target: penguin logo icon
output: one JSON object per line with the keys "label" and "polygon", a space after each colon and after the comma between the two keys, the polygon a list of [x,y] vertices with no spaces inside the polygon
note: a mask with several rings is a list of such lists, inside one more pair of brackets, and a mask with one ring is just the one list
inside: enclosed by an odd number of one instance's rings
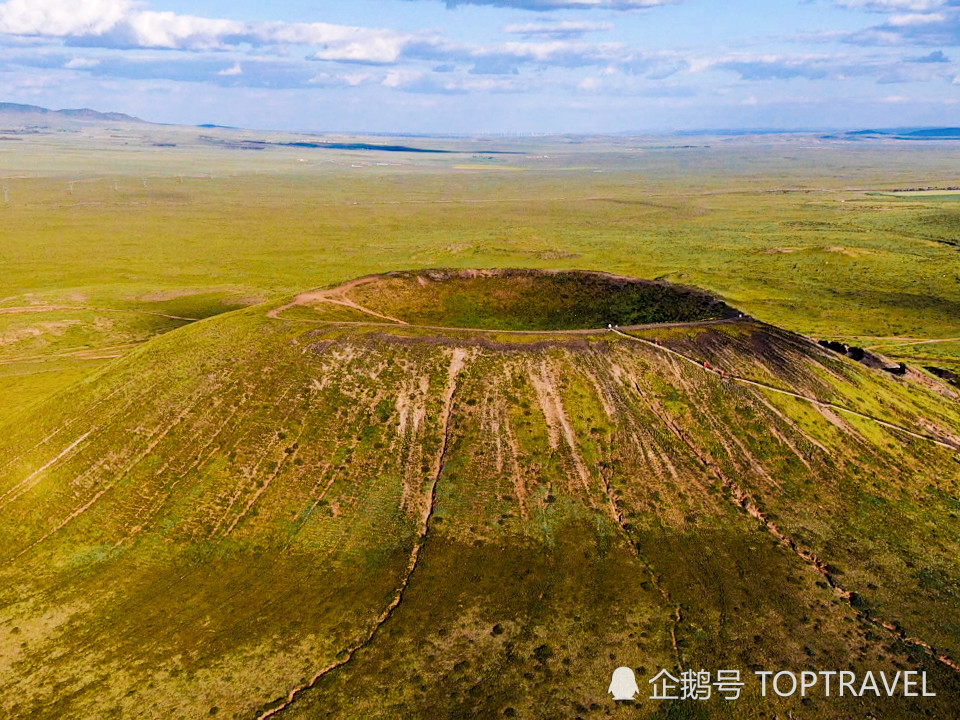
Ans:
{"label": "penguin logo icon", "polygon": [[610,685],[608,689],[608,694],[613,694],[613,701],[632,701],[639,692],[639,688],[636,681],[635,675],[632,669],[628,667],[619,667],[613,673]]}

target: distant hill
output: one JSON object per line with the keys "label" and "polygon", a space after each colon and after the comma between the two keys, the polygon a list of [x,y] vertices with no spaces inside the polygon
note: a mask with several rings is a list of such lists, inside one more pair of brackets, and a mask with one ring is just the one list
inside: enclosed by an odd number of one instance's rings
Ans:
{"label": "distant hill", "polygon": [[906,140],[945,139],[960,139],[960,127],[928,127],[926,128],[897,128],[880,130],[874,129],[868,129],[848,132],[844,135],[849,139],[874,138],[881,137],[886,138]]}
{"label": "distant hill", "polygon": [[944,128],[928,128],[911,131],[903,134],[905,137],[918,138],[960,138],[960,128],[954,127],[946,127]]}
{"label": "distant hill", "polygon": [[57,116],[65,118],[90,121],[133,122],[141,123],[147,122],[139,118],[122,113],[112,112],[100,112],[87,108],[52,110],[38,106],[23,104],[0,102],[0,116],[7,115],[27,116],[32,115]]}

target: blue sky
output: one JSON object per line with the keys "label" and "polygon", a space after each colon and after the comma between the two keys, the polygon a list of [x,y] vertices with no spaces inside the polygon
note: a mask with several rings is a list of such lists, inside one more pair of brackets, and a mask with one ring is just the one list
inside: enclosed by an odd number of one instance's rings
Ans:
{"label": "blue sky", "polygon": [[960,0],[348,0],[294,0],[283,2],[200,0],[9,0],[0,3],[0,101],[121,111],[155,121],[194,124],[209,122],[255,128],[327,131],[453,133],[657,132],[711,128],[849,128],[960,124]]}

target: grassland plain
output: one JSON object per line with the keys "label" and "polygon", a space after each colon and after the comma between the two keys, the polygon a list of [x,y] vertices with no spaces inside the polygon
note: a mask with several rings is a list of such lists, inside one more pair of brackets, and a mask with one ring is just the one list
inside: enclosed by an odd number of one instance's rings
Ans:
{"label": "grassland plain", "polygon": [[[617,139],[500,143],[519,155],[486,155],[465,141],[418,139],[469,152],[431,157],[280,147],[254,151],[216,146],[185,129],[132,129],[22,138],[0,154],[5,194],[0,291],[0,606],[0,707],[12,717],[285,717],[589,717],[774,717],[950,717],[960,699],[957,672],[936,657],[960,658],[960,592],[956,394],[920,370],[899,378],[861,366],[776,327],[869,345],[893,356],[955,364],[960,302],[954,204],[866,194],[906,186],[955,185],[953,147],[841,144],[805,139],[711,140],[695,150]],[[499,267],[589,268],[704,287],[758,320],[612,332],[519,334],[518,303],[494,304],[489,332],[417,328],[420,322],[473,325],[477,314],[390,288],[358,287],[347,294],[359,307],[288,303],[300,291],[388,270]],[[658,668],[925,669],[939,695],[934,699],[763,700],[750,693],[739,702],[611,704],[605,693],[611,669],[623,663],[650,675]],[[512,174],[456,169],[457,165],[518,167]],[[394,316],[416,310],[404,327],[363,310]],[[555,285],[527,297],[556,298]],[[726,368],[726,379],[694,363]]]}

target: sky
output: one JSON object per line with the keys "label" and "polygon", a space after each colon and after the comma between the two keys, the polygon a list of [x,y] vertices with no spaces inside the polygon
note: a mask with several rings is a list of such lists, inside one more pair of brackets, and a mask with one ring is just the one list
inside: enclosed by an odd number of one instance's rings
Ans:
{"label": "sky", "polygon": [[9,0],[0,3],[0,102],[124,112],[150,121],[187,124],[213,123],[248,128],[342,132],[450,134],[635,133],[719,129],[846,129],[960,125],[960,0],[276,0]]}

